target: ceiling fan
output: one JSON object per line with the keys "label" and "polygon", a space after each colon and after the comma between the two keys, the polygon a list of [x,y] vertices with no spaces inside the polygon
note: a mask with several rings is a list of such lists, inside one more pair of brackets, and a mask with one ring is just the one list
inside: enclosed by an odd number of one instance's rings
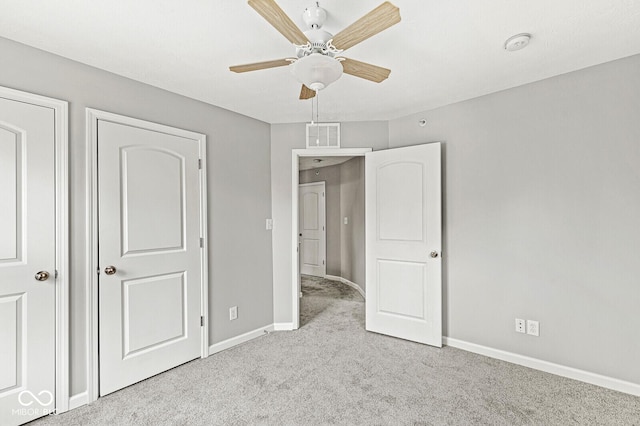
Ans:
{"label": "ceiling fan", "polygon": [[289,65],[292,73],[302,84],[300,99],[309,99],[315,96],[317,91],[323,89],[345,73],[379,83],[389,76],[391,70],[337,55],[344,51],[401,21],[399,9],[388,1],[382,4],[334,36],[321,28],[327,17],[326,12],[318,3],[304,10],[303,18],[309,29],[303,33],[274,0],[248,0],[248,4],[296,47],[296,57],[234,66],[229,67],[232,72],[240,73]]}

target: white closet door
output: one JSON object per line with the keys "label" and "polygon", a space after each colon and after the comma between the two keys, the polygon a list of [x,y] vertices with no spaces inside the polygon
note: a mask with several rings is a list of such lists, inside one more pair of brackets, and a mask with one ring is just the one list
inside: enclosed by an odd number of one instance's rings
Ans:
{"label": "white closet door", "polygon": [[201,355],[201,286],[199,148],[198,141],[158,131],[102,120],[98,120],[98,172],[99,234],[99,323],[100,395],[104,395],[196,358]]}
{"label": "white closet door", "polygon": [[55,134],[53,109],[5,98],[0,93],[0,425],[19,425],[54,411],[55,385],[55,195],[54,152]]}

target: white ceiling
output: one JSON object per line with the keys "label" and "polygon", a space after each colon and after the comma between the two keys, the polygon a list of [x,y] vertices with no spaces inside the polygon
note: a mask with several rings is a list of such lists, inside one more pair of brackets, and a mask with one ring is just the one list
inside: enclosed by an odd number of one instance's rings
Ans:
{"label": "white ceiling", "polygon": [[[299,169],[300,171],[313,169],[327,167],[341,164],[353,158],[348,156],[320,156],[314,157],[309,157],[303,156],[299,157]],[[316,162],[315,160],[321,160],[320,162]]]}
{"label": "white ceiling", "polygon": [[[387,120],[524,84],[589,66],[640,53],[640,0],[391,0],[400,10],[402,22],[345,52],[344,56],[392,69],[391,77],[379,85],[347,75],[320,93],[320,121]],[[300,122],[311,120],[311,102],[298,100],[300,86],[286,67],[241,74],[230,73],[227,66],[294,56],[293,46],[242,0],[56,0],[0,0],[0,35],[69,58],[271,123]],[[329,14],[325,29],[334,34],[378,5],[383,0],[323,0],[319,3]],[[533,35],[532,43],[525,50],[508,53],[502,47],[508,36],[527,31]],[[300,27],[305,29],[300,14],[311,2],[304,0],[277,0],[279,4]]]}

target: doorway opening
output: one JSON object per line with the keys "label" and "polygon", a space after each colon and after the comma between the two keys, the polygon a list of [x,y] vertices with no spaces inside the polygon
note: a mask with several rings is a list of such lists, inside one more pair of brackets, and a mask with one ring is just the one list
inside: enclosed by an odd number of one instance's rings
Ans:
{"label": "doorway opening", "polygon": [[292,234],[292,330],[300,327],[300,281],[297,244],[299,220],[298,211],[299,157],[318,156],[321,152],[327,156],[365,156],[364,179],[365,242],[364,249],[365,279],[364,284],[367,294],[365,305],[366,312],[365,325],[366,330],[440,347],[442,343],[441,317],[442,305],[441,255],[442,235],[441,191],[441,143],[431,143],[377,151],[341,150],[292,150]]}
{"label": "doorway opening", "polygon": [[[295,247],[292,254],[292,300],[293,310],[292,315],[293,329],[298,329],[300,325],[301,272],[304,272],[300,265],[301,245],[300,226],[301,222],[299,185],[316,182],[325,182],[326,219],[326,244],[325,269],[323,277],[312,272],[311,280],[318,280],[313,276],[342,282],[355,288],[364,296],[361,286],[364,286],[364,258],[354,267],[353,262],[354,240],[360,254],[364,256],[364,205],[360,205],[362,214],[354,221],[350,209],[358,188],[364,191],[364,155],[372,150],[369,148],[355,148],[351,149],[305,149],[292,151],[292,247]],[[342,179],[341,173],[335,173],[341,169],[347,171],[348,179]],[[362,269],[355,279],[351,270],[355,268]],[[354,224],[358,225],[361,232],[351,233]],[[364,192],[357,195],[359,196],[364,203]],[[343,231],[349,236],[343,239]]]}

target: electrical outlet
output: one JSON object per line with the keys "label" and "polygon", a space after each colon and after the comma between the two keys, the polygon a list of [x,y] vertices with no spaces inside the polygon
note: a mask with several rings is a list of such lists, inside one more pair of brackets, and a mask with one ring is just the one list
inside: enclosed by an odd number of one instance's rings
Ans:
{"label": "electrical outlet", "polygon": [[515,321],[515,331],[519,333],[525,333],[525,320],[516,318]]}
{"label": "electrical outlet", "polygon": [[238,310],[237,306],[234,306],[229,308],[229,320],[234,320],[238,318]]}
{"label": "electrical outlet", "polygon": [[535,336],[539,336],[539,322],[537,321],[531,320],[527,320],[527,334]]}
{"label": "electrical outlet", "polygon": [[273,219],[266,219],[266,230],[272,230],[273,228]]}

